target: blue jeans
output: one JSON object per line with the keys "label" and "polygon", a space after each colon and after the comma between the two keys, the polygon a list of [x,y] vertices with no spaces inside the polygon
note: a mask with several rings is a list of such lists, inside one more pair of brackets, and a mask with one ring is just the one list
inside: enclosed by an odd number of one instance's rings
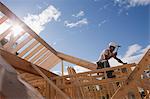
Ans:
{"label": "blue jeans", "polygon": [[[102,62],[98,61],[100,62],[97,62],[97,69],[108,68],[110,68],[110,65],[108,61],[109,60]],[[108,79],[109,78],[116,78],[114,77],[116,76],[111,74],[115,71],[112,70],[108,70],[110,71],[106,71]]]}

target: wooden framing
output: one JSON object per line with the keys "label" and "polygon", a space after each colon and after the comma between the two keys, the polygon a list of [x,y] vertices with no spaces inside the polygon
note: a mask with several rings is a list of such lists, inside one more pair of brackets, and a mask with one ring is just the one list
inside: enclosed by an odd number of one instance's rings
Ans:
{"label": "wooden framing", "polygon": [[30,62],[34,63],[39,57],[45,53],[46,53],[47,49],[45,48],[43,49],[41,49],[43,50],[39,52],[41,53],[39,53],[30,60]]}
{"label": "wooden framing", "polygon": [[40,64],[40,66],[41,66],[46,69],[49,69],[56,65],[57,63],[61,61],[61,60],[52,53],[53,54],[49,56],[45,61]]}
{"label": "wooden framing", "polygon": [[69,55],[64,54],[60,52],[57,52],[57,56],[58,56],[62,59],[66,61],[70,62],[83,67],[86,68],[90,69],[91,70],[95,70],[97,66],[96,65],[96,64],[83,60]]}
{"label": "wooden framing", "polygon": [[[4,5],[1,3],[0,2],[0,6],[1,12],[9,18],[16,24],[16,23],[20,25],[25,31],[25,32],[29,33],[32,37],[29,36],[29,37],[20,44],[14,49],[11,50],[12,53],[15,53],[26,44],[33,38],[37,40],[39,42],[50,51],[59,58],[61,58],[59,59],[63,58],[63,60],[76,64],[80,66],[82,66],[89,69],[94,70],[96,67],[96,65],[87,61],[77,58],[76,58],[72,56],[71,56],[58,52],[55,50],[50,46],[42,39],[29,27],[22,21],[13,13]],[[26,51],[25,51],[19,56],[22,56],[24,52],[25,55],[25,53]],[[66,56],[68,57],[70,58],[66,58]],[[29,51],[29,48],[28,49]]]}
{"label": "wooden framing", "polygon": [[49,57],[52,53],[49,51],[47,51],[45,55],[44,53],[44,56],[37,60],[39,61],[35,62],[35,64],[40,65],[42,65],[40,64],[44,62],[43,61]]}
{"label": "wooden framing", "polygon": [[[146,98],[150,98],[150,88],[149,86],[150,82],[150,78],[140,78],[143,74],[144,70],[150,69],[150,48],[142,59],[138,64],[128,64],[110,68],[106,68],[98,70],[96,70],[96,64],[82,59],[59,52],[54,49],[49,45],[41,38],[28,26],[22,21],[12,12],[3,4],[0,1],[0,10],[4,15],[0,20],[0,25],[8,19],[10,19],[14,23],[0,35],[0,40],[4,39],[12,31],[12,27],[17,24],[21,26],[24,32],[20,32],[17,36],[10,41],[6,42],[7,43],[0,48],[0,55],[12,66],[19,72],[22,78],[26,78],[25,80],[33,86],[40,88],[39,90],[46,99],[58,99],[63,98],[60,96],[65,96],[65,99],[70,98],[77,99],[81,98],[85,98],[96,99],[103,98],[120,99],[129,98],[129,96],[133,94],[136,99],[140,98],[141,96],[139,93],[139,87],[143,89],[146,94]],[[48,70],[63,60],[89,69],[93,71],[80,73],[76,73],[73,68],[68,68],[69,75],[63,76],[58,76]],[[29,34],[29,36],[14,48],[10,48],[17,40],[24,36],[25,32]],[[113,71],[113,74],[117,77],[113,78],[107,78],[107,71]],[[62,75],[64,72],[64,66],[62,62]],[[131,67],[136,67],[133,71]],[[19,51],[19,54],[15,53]],[[28,53],[31,49],[32,51]],[[0,92],[0,97],[2,96]]]}
{"label": "wooden framing", "polygon": [[12,19],[13,22],[19,24],[25,31],[26,29],[27,34],[28,33],[34,38],[38,41],[49,50],[53,53],[56,54],[58,53],[50,46],[42,39],[28,26],[22,21],[13,13],[11,13],[13,12],[9,10],[5,5],[0,2],[0,9],[3,14],[5,14],[8,18]]}
{"label": "wooden framing", "polygon": [[23,31],[19,33],[16,37],[12,39],[13,40],[8,43],[4,45],[4,48],[8,50],[10,50],[13,44],[17,42],[16,41],[26,32],[23,32]]}
{"label": "wooden framing", "polygon": [[39,45],[35,48],[37,49],[35,49],[28,55],[24,58],[25,60],[29,60],[30,58],[40,50],[44,47],[41,45]]}
{"label": "wooden framing", "polygon": [[12,27],[9,27],[4,33],[0,34],[0,40],[1,40],[10,33]]}
{"label": "wooden framing", "polygon": [[29,37],[20,43],[16,48],[11,50],[11,53],[15,53],[16,52],[22,48],[24,46],[30,41],[33,39],[30,35]]}
{"label": "wooden framing", "polygon": [[125,82],[123,86],[118,89],[112,97],[112,99],[116,99],[120,97],[120,96],[125,94],[129,91],[127,89],[132,86],[134,85],[135,87],[135,81],[136,81],[141,78],[140,77],[139,75],[141,75],[146,67],[149,66],[150,66],[150,48],[145,55],[139,63],[134,70],[129,76],[128,78]]}
{"label": "wooden framing", "polygon": [[57,91],[66,99],[70,99],[69,96],[68,96],[55,85],[43,72],[36,66],[32,64],[32,66],[44,79]]}
{"label": "wooden framing", "polygon": [[21,57],[23,56],[29,51],[36,45],[38,44],[38,41],[35,40],[34,42],[21,52],[18,56]]}
{"label": "wooden framing", "polygon": [[[0,55],[11,65],[15,68],[23,71],[31,73],[37,75],[39,75],[32,67],[30,62],[27,61],[18,57],[15,55],[11,54],[6,51],[2,50],[0,50]],[[45,74],[46,75],[49,77],[52,77],[59,76],[51,72],[40,67],[39,67]]]}
{"label": "wooden framing", "polygon": [[1,24],[7,20],[8,18],[5,16],[3,16],[0,20],[0,24]]}

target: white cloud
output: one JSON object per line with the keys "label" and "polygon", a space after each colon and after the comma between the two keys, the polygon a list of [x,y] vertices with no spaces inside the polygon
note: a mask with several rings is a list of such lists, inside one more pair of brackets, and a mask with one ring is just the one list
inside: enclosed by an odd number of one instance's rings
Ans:
{"label": "white cloud", "polygon": [[106,9],[110,6],[110,2],[108,5],[108,3],[103,6],[99,8],[99,11]]}
{"label": "white cloud", "polygon": [[82,19],[76,22],[71,22],[65,21],[64,24],[65,26],[71,28],[75,27],[79,27],[83,25],[87,25],[88,24],[88,20],[85,18]]}
{"label": "white cloud", "polygon": [[145,53],[149,48],[150,50],[150,45],[148,45],[148,46],[140,51],[141,53]]}
{"label": "white cloud", "polygon": [[[77,65],[72,67],[75,69],[76,73],[80,73],[90,71],[89,69],[79,66],[77,66]],[[62,75],[61,71],[55,70],[53,71],[52,72],[59,75]],[[68,71],[66,70],[64,71],[64,75],[68,75]],[[65,68],[67,69],[69,67]]]}
{"label": "white cloud", "polygon": [[101,0],[99,0],[94,0],[94,2],[97,2]]}
{"label": "white cloud", "polygon": [[76,17],[80,17],[85,15],[84,11],[81,11],[75,15],[73,14],[72,16]]}
{"label": "white cloud", "polygon": [[108,21],[106,20],[104,20],[102,21],[97,25],[100,27]]}
{"label": "white cloud", "polygon": [[124,57],[131,57],[133,55],[143,47],[137,44],[133,44],[135,45],[132,45],[128,47],[128,51],[126,53]]}
{"label": "white cloud", "polygon": [[73,67],[77,73],[85,72],[90,71],[89,69],[79,66],[73,66]]}
{"label": "white cloud", "polygon": [[51,45],[56,45],[58,43],[55,42]]}
{"label": "white cloud", "polygon": [[32,28],[35,32],[40,33],[43,29],[44,31],[45,26],[43,26],[53,20],[56,21],[57,21],[61,14],[61,12],[57,10],[54,6],[51,5],[49,6],[39,14],[37,15],[28,14],[27,17],[24,17],[24,22]]}
{"label": "white cloud", "polygon": [[114,3],[120,6],[132,7],[139,6],[144,6],[150,4],[150,0],[114,0]]}
{"label": "white cloud", "polygon": [[[146,47],[142,49],[142,46],[138,45],[139,44],[136,44],[129,46],[127,52],[126,53],[122,58],[120,57],[122,61],[129,63],[139,63],[139,62],[147,51],[149,48],[150,50],[150,45],[149,45]],[[113,66],[122,65],[115,60],[115,59],[110,59],[109,61],[112,67]]]}
{"label": "white cloud", "polygon": [[147,5],[150,4],[150,0],[129,0],[129,4],[132,6]]}
{"label": "white cloud", "polygon": [[62,75],[60,71],[55,71],[57,70],[53,71],[52,72],[58,75]]}
{"label": "white cloud", "polygon": [[[134,44],[130,46],[129,45],[128,49],[123,57],[119,56],[118,57],[123,61],[129,63],[139,63],[139,62],[147,51],[148,51],[149,48],[150,50],[150,45],[146,46],[148,47],[142,48],[143,47],[137,44]],[[77,66],[73,66],[73,67],[77,73],[85,72],[90,71],[89,69],[79,66],[75,65]],[[116,61],[116,60],[112,58],[112,59],[109,60],[109,62],[112,67],[120,65],[122,65]],[[59,71],[52,71],[55,73],[61,75],[61,72]],[[68,75],[68,72],[66,71],[63,73],[66,75]],[[131,51],[134,50],[136,51]],[[96,62],[91,62],[94,63]]]}
{"label": "white cloud", "polygon": [[39,5],[37,5],[37,8],[40,10],[43,8]]}
{"label": "white cloud", "polygon": [[[62,76],[62,72],[57,70],[53,70],[55,71],[50,71],[60,76]],[[64,75],[68,75],[68,72],[66,71],[64,71]]]}

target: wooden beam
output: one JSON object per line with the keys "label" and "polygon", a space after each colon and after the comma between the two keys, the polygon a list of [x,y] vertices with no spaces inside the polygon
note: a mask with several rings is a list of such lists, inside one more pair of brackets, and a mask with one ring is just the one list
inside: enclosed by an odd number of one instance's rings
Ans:
{"label": "wooden beam", "polygon": [[62,76],[64,76],[64,64],[62,59],[61,61],[61,66]]}
{"label": "wooden beam", "polygon": [[36,41],[33,41],[33,43],[23,50],[23,51],[17,56],[22,57],[35,46],[38,44],[38,41],[34,40]]}
{"label": "wooden beam", "polygon": [[112,97],[112,99],[116,99],[120,97],[118,96],[120,96],[125,93],[126,93],[128,87],[134,83],[139,79],[140,79],[142,73],[144,72],[145,68],[147,68],[147,66],[150,66],[150,49],[149,49],[142,59],[133,71],[129,76],[127,80],[125,82],[115,93]]}
{"label": "wooden beam", "polygon": [[70,97],[68,96],[61,90],[47,77],[39,68],[40,67],[36,67],[38,66],[32,64],[32,67],[45,79],[56,91],[60,93],[60,95],[61,95],[66,99],[70,99]]}
{"label": "wooden beam", "polygon": [[21,26],[25,31],[26,29],[27,34],[28,33],[34,38],[38,41],[49,50],[54,54],[57,55],[57,52],[49,45],[41,38],[27,25],[21,20],[11,11],[3,4],[0,2],[0,11],[13,21],[15,23],[19,24],[19,26]]}
{"label": "wooden beam", "polygon": [[[30,62],[26,61],[27,60],[22,59],[17,56],[6,51],[0,49],[0,55],[11,65],[15,68],[21,70],[32,74],[39,75],[32,67]],[[49,77],[54,77],[59,76],[51,72],[40,67],[39,67],[42,72],[45,72],[43,73]]]}
{"label": "wooden beam", "polygon": [[[91,71],[80,73],[78,73],[74,75],[68,75],[62,76],[62,78],[66,78],[75,77],[79,77],[83,75],[84,77],[84,75],[88,75],[100,73],[103,73],[107,71],[115,70],[123,68],[130,68],[134,66],[135,68],[135,64],[126,64],[122,65],[114,67],[108,68],[98,69]],[[51,78],[55,80],[56,79],[58,79],[58,77],[54,78]]]}
{"label": "wooden beam", "polygon": [[29,37],[26,38],[28,39],[26,39],[19,44],[18,45],[16,48],[11,50],[11,53],[14,53],[18,51],[19,50],[30,41],[33,39],[30,35]]}
{"label": "wooden beam", "polygon": [[77,58],[69,55],[64,54],[60,52],[57,52],[57,56],[64,60],[72,63],[83,67],[86,68],[90,69],[91,70],[95,70],[97,68],[96,64],[92,63],[88,61],[86,61],[82,59]]}
{"label": "wooden beam", "polygon": [[19,70],[16,70],[19,72],[19,76],[25,80],[26,81],[30,81],[28,82],[32,81],[39,80],[44,80],[41,76],[37,75],[36,75],[29,73]]}
{"label": "wooden beam", "polygon": [[44,56],[37,60],[38,61],[34,63],[38,65],[39,65],[48,57],[52,54],[49,50]]}
{"label": "wooden beam", "polygon": [[26,32],[23,31],[19,33],[16,37],[12,38],[11,42],[10,40],[9,43],[5,44],[4,47],[6,49],[9,51],[10,48],[11,50],[11,48],[14,43],[16,43],[16,41]]}
{"label": "wooden beam", "polygon": [[11,28],[10,26],[6,31],[1,34],[0,35],[0,40],[1,40],[8,35],[11,31],[12,26]]}
{"label": "wooden beam", "polygon": [[[66,88],[74,87],[74,85],[76,85],[76,87],[84,87],[84,86],[90,86],[90,85],[98,85],[100,84],[103,85],[103,84],[107,84],[111,82],[111,83],[115,83],[115,82],[122,82],[125,81],[127,78],[124,77],[124,78],[113,78],[113,79],[104,79],[104,80],[97,80],[97,81],[96,80],[93,80],[88,82],[83,82],[79,84],[76,83],[76,79],[73,80],[72,81],[70,81],[71,84],[62,84],[58,86],[60,89],[66,89]],[[119,99],[119,98],[115,98],[115,99]],[[79,80],[82,80],[82,79],[79,79]],[[89,78],[90,79],[90,78]],[[85,80],[85,79],[84,79]],[[73,83],[73,84],[72,84]]]}
{"label": "wooden beam", "polygon": [[0,20],[0,24],[1,24],[7,20],[8,18],[5,16],[3,16]]}
{"label": "wooden beam", "polygon": [[60,59],[53,54],[54,55],[52,55],[45,60],[45,61],[40,64],[40,66],[41,66],[46,69],[50,69],[54,66],[61,61]]}
{"label": "wooden beam", "polygon": [[43,47],[44,46],[40,44],[40,45],[35,48],[31,53],[28,54],[30,55],[28,55],[23,59],[28,60],[32,57],[32,56],[38,52],[39,52],[39,49],[40,51]]}
{"label": "wooden beam", "polygon": [[43,49],[41,50],[43,51],[41,51],[30,60],[30,62],[34,63],[36,60],[40,58],[40,56],[44,54],[45,52],[46,54],[47,49],[45,48]]}

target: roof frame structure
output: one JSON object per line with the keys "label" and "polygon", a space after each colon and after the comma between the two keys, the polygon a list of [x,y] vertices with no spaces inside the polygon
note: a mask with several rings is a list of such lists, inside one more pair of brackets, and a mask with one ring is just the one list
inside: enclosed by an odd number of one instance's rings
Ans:
{"label": "roof frame structure", "polygon": [[[13,25],[14,25],[18,24],[17,25],[21,26],[21,27],[25,32],[29,34],[29,37],[22,42],[18,45],[17,46],[15,49],[9,48],[8,49],[8,45],[12,45],[17,39],[20,39],[18,38],[22,36],[20,36],[14,40],[13,40],[14,42],[10,44],[6,44],[7,48],[6,50],[12,53],[16,53],[18,51],[32,40],[34,39],[36,40],[34,41],[39,43],[51,53],[54,54],[52,55],[57,57],[57,58],[54,63],[52,62],[50,62],[50,65],[48,60],[44,62],[48,62],[48,63],[43,63],[41,64],[45,64],[47,65],[42,68],[48,69],[52,68],[54,66],[59,62],[62,60],[64,60],[71,63],[81,66],[85,68],[87,68],[91,70],[97,69],[96,68],[96,64],[90,62],[85,60],[81,59],[68,55],[67,55],[63,53],[61,53],[57,51],[48,44],[35,32],[27,25],[21,20],[10,10],[2,3],[0,1],[0,11],[5,15],[0,19],[2,24],[4,22],[8,19],[10,19],[12,21]],[[21,53],[20,52],[18,56],[22,57],[24,55],[29,51],[35,46],[33,42],[30,46],[33,46],[31,47],[24,48],[27,50],[23,50]],[[10,32],[12,27],[10,27],[4,34],[3,32],[0,36],[2,40],[6,35],[8,35]],[[37,53],[38,53],[39,50],[35,50],[35,51],[28,55],[29,56],[31,57],[27,58],[25,59],[29,61],[29,58],[34,58],[35,61],[35,58],[33,57],[32,56]],[[41,49],[41,48],[42,47],[38,48]],[[53,58],[48,58],[51,59]],[[38,61],[37,62],[38,64]]]}

